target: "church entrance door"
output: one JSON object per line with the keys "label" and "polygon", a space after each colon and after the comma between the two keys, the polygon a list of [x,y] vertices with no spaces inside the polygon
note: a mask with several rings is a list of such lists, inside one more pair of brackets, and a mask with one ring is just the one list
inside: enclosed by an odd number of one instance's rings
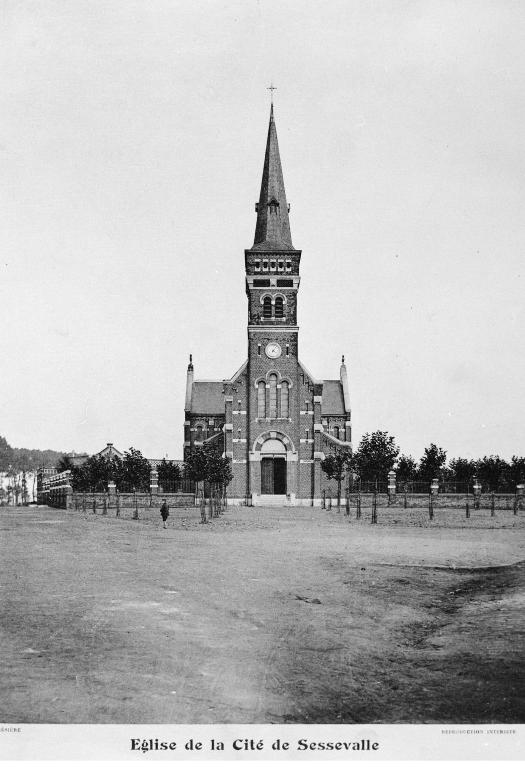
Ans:
{"label": "church entrance door", "polygon": [[286,495],[286,460],[284,456],[280,457],[263,457],[261,461],[261,493],[264,495]]}

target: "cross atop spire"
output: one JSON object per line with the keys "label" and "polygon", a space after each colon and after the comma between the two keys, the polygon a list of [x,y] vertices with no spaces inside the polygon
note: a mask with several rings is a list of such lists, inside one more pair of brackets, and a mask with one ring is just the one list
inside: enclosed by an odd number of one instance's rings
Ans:
{"label": "cross atop spire", "polygon": [[[256,205],[257,219],[253,249],[260,250],[293,250],[288,214],[289,208],[286,197],[274,116],[273,100],[270,111],[270,118],[259,201]],[[275,88],[272,84],[270,87],[272,95]]]}
{"label": "cross atop spire", "polygon": [[267,90],[269,90],[271,94],[271,105],[273,105],[273,91],[277,89],[274,85],[273,87],[273,81],[269,87],[267,87]]}

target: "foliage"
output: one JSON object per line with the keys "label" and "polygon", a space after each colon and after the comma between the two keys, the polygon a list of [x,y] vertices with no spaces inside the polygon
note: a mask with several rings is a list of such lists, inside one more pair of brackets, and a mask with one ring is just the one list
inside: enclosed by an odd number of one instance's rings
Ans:
{"label": "foliage", "polygon": [[61,473],[68,470],[73,470],[74,464],[71,459],[68,455],[63,455],[57,463],[56,466],[57,472]]}
{"label": "foliage", "polygon": [[187,458],[185,462],[185,472],[188,477],[196,482],[206,481],[215,485],[224,486],[228,485],[233,476],[229,459],[222,457],[218,449],[214,446],[209,444],[205,444],[194,449]]}
{"label": "foliage", "polygon": [[495,454],[490,456],[485,456],[481,459],[477,461],[477,477],[481,482],[482,486],[493,489],[498,488],[502,489],[508,486],[508,490],[512,490],[510,472],[510,466],[507,462]]}
{"label": "foliage", "polygon": [[108,481],[115,481],[117,488],[128,491],[132,489],[145,492],[149,491],[150,477],[150,462],[142,456],[141,452],[131,447],[122,460],[116,456],[110,459],[104,456],[91,456],[83,465],[73,467],[71,476],[73,489],[80,491],[88,491],[103,492],[107,490]]}
{"label": "foliage", "polygon": [[171,488],[180,484],[181,478],[181,471],[178,464],[177,464],[172,461],[167,461],[164,458],[161,463],[157,467],[159,485],[163,488]]}
{"label": "foliage", "polygon": [[354,455],[353,465],[361,479],[365,481],[386,480],[388,473],[393,467],[399,453],[399,449],[396,444],[393,436],[388,435],[389,432],[377,431],[371,434],[367,433],[362,437],[358,450]]}
{"label": "foliage", "polygon": [[74,490],[83,491],[106,492],[109,480],[118,481],[122,473],[122,461],[117,457],[112,459],[108,459],[102,456],[91,456],[85,463],[80,466],[73,467],[71,475],[71,481]]}
{"label": "foliage", "polygon": [[55,466],[60,459],[62,455],[61,451],[47,450],[41,450],[21,448],[14,448],[10,446],[5,438],[0,435],[0,472],[7,472],[11,469],[15,472],[23,471],[32,472],[42,466]]}
{"label": "foliage", "polygon": [[525,457],[520,457],[513,455],[511,461],[509,468],[508,475],[511,483],[515,485],[516,484],[521,484],[525,483]]}
{"label": "foliage", "polygon": [[442,477],[443,471],[446,461],[446,452],[435,444],[431,443],[429,447],[425,448],[424,453],[420,461],[418,471],[418,478],[422,481],[426,481],[431,482],[432,479]]}
{"label": "foliage", "polygon": [[457,483],[467,484],[471,484],[474,478],[477,474],[478,462],[470,459],[460,458],[455,458],[450,461],[446,473],[446,478]]}
{"label": "foliage", "polygon": [[397,459],[396,470],[396,478],[401,482],[406,482],[413,481],[417,476],[417,464],[414,458],[409,455],[402,455]]}
{"label": "foliage", "polygon": [[352,468],[353,464],[352,452],[350,448],[335,447],[331,449],[331,453],[322,460],[321,467],[327,478],[336,480],[338,489],[337,494],[338,498],[337,505],[340,506],[341,492],[341,485],[348,470]]}
{"label": "foliage", "polygon": [[132,489],[145,492],[149,491],[150,483],[151,464],[142,454],[139,450],[130,447],[129,451],[125,451],[124,458],[121,463],[122,467],[121,472],[115,479],[118,487],[120,483],[128,490]]}

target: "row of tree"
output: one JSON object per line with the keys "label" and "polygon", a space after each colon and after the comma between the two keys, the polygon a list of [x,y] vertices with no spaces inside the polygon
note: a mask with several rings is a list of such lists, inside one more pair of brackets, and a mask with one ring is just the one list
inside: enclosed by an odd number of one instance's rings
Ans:
{"label": "row of tree", "polygon": [[447,452],[432,442],[425,450],[419,461],[408,455],[401,455],[394,437],[383,431],[364,434],[357,450],[352,453],[349,449],[336,448],[322,461],[322,468],[328,478],[333,479],[338,483],[338,496],[340,500],[341,485],[345,478],[351,476],[364,482],[385,482],[389,471],[396,470],[396,480],[401,483],[419,482],[429,483],[436,478],[443,482],[448,482],[463,485],[471,484],[476,477],[484,488],[513,492],[517,484],[525,481],[525,457],[513,456],[509,462],[495,454],[478,459],[454,458],[447,463]]}
{"label": "row of tree", "polygon": [[[516,484],[525,480],[525,457],[513,456],[509,462],[497,456],[486,456],[477,460],[462,458],[454,458],[447,463],[447,452],[433,443],[425,449],[419,461],[408,455],[401,455],[394,437],[383,431],[364,434],[357,450],[353,452],[346,448],[334,448],[322,462],[322,468],[327,477],[337,481],[340,493],[341,485],[345,478],[353,477],[364,482],[385,482],[389,471],[395,469],[398,482],[422,482],[429,483],[434,479],[462,484],[471,484],[476,477],[485,488],[514,491]],[[149,491],[151,464],[138,450],[131,448],[125,454],[123,459],[92,456],[82,466],[75,466],[69,457],[63,456],[57,466],[58,471],[71,470],[73,489],[105,491],[109,480],[115,481],[119,490]],[[216,487],[228,485],[232,477],[230,461],[224,458],[213,445],[205,445],[192,452],[181,468],[178,464],[164,460],[157,468],[160,486],[166,489],[176,489],[183,477],[199,482],[207,482]]]}
{"label": "row of tree", "polygon": [[[105,492],[109,481],[115,482],[118,490],[126,492],[134,490],[142,492],[149,492],[151,463],[136,449],[132,447],[124,453],[123,460],[118,457],[108,458],[97,456],[91,456],[79,467],[67,456],[62,456],[56,467],[59,472],[70,470],[73,489],[79,491]],[[184,477],[197,482],[209,482],[215,489],[227,485],[231,480],[232,474],[229,460],[222,457],[216,448],[205,444],[191,454],[181,468],[176,462],[163,460],[157,467],[159,485],[166,491],[178,489]]]}

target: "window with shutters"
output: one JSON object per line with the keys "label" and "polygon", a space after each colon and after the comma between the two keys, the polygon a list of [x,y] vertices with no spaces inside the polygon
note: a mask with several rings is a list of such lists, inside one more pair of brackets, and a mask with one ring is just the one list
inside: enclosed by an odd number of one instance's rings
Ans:
{"label": "window with shutters", "polygon": [[284,315],[283,299],[281,296],[277,296],[275,300],[275,317],[278,318],[282,318]]}
{"label": "window with shutters", "polygon": [[272,306],[271,297],[267,296],[264,298],[263,305],[263,317],[266,318],[271,318],[272,316]]}

